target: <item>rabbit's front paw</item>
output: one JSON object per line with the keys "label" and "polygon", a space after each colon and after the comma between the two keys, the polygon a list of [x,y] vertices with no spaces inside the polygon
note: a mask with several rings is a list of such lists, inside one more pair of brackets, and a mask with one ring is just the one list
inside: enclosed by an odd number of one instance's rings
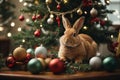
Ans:
{"label": "rabbit's front paw", "polygon": [[65,61],[66,61],[66,58],[64,57],[60,57],[60,60]]}
{"label": "rabbit's front paw", "polygon": [[83,63],[83,60],[81,59],[77,59],[76,58],[75,63],[81,63],[79,64]]}

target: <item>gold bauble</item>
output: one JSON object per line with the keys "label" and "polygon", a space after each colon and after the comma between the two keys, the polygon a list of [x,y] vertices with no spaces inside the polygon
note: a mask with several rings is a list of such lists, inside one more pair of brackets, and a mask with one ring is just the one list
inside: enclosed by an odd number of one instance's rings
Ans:
{"label": "gold bauble", "polygon": [[51,4],[52,2],[52,0],[46,0],[46,4]]}
{"label": "gold bauble", "polygon": [[81,9],[78,9],[77,12],[77,14],[82,15],[82,13],[83,13]]}
{"label": "gold bauble", "polygon": [[13,52],[13,55],[16,61],[24,61],[26,57],[27,53],[25,49],[20,46],[20,47],[15,48]]}
{"label": "gold bauble", "polygon": [[48,67],[49,64],[52,59],[53,58],[47,58],[46,57],[45,62]]}
{"label": "gold bauble", "polygon": [[63,0],[64,4],[68,3],[69,0]]}
{"label": "gold bauble", "polygon": [[44,59],[42,58],[37,58],[41,63],[43,67],[44,70],[46,68],[46,64]]}

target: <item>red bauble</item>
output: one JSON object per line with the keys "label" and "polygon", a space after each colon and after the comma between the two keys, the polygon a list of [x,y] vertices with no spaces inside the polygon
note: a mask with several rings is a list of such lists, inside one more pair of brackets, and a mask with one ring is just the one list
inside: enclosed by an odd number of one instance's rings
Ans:
{"label": "red bauble", "polygon": [[104,26],[106,22],[102,20],[100,20],[100,25],[103,26]]}
{"label": "red bauble", "polygon": [[58,15],[56,18],[56,20],[58,24],[59,27],[60,25],[60,19]]}
{"label": "red bauble", "polygon": [[37,20],[36,19],[36,15],[33,15],[32,18],[33,21]]}
{"label": "red bauble", "polygon": [[64,71],[65,67],[64,62],[57,58],[56,58],[52,60],[51,60],[49,64],[49,68],[53,73],[58,74]]}
{"label": "red bauble", "polygon": [[32,60],[32,55],[29,53],[27,53],[26,58],[24,62],[24,63],[28,63],[30,60],[31,58]]}
{"label": "red bauble", "polygon": [[9,56],[8,58],[7,56],[6,62],[6,66],[10,68],[14,67],[16,62],[14,57],[13,56]]}
{"label": "red bauble", "polygon": [[38,28],[34,33],[35,38],[36,37],[40,37],[41,32],[40,31]]}
{"label": "red bauble", "polygon": [[61,8],[60,4],[58,4],[57,7],[58,10],[62,9]]}
{"label": "red bauble", "polygon": [[107,44],[107,46],[108,50],[114,53],[116,53],[116,47],[118,46],[118,42],[111,42]]}
{"label": "red bauble", "polygon": [[36,19],[41,19],[42,17],[39,13],[37,16],[36,14]]}
{"label": "red bauble", "polygon": [[19,18],[20,21],[23,21],[25,19],[23,15],[20,15]]}

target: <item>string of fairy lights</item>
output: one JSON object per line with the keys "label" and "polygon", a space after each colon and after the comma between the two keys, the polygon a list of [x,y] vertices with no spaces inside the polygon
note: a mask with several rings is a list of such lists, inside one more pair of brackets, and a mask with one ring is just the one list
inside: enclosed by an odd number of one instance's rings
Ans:
{"label": "string of fairy lights", "polygon": [[[50,9],[50,7],[47,5],[50,4],[52,2],[52,0],[45,0],[46,3],[46,5],[50,14],[50,18],[53,18],[54,17],[54,15],[56,15],[59,16],[63,14],[70,14],[76,11],[77,13],[82,14],[82,12],[81,9],[80,9],[81,5],[76,8],[74,8],[73,10],[67,11],[66,12],[55,12]],[[61,7],[58,5],[61,4],[61,1],[63,1],[64,2],[64,4],[68,3],[69,0],[55,0],[56,2],[58,4],[57,7],[59,9]],[[19,0],[20,3],[23,4],[24,8],[25,6],[32,6],[33,5],[26,2],[24,0]],[[16,23],[12,21],[12,19],[10,20],[11,21],[10,26],[12,28],[16,27]],[[4,27],[2,27],[5,22],[3,24],[0,23],[0,32],[4,31]],[[13,34],[12,34],[12,32],[9,32],[7,33],[7,37],[12,37]],[[110,4],[110,0],[104,0],[105,3],[107,4],[107,5]],[[22,31],[22,27],[19,27],[17,29],[18,32],[21,32]],[[48,33],[48,31],[47,31],[42,28],[42,30],[44,33]],[[83,27],[84,30],[87,30],[89,28],[86,26]],[[29,18],[26,18],[26,20],[24,21],[29,22],[30,20]],[[111,35],[111,38],[114,38],[114,36],[113,35]],[[25,42],[25,40],[23,39],[22,42]],[[85,10],[84,13],[86,13],[87,14],[87,12]],[[34,0],[34,1],[37,1],[37,0]],[[98,3],[98,4],[101,4],[101,3]],[[42,27],[42,25],[40,25]],[[36,3],[37,4],[37,2]],[[6,21],[7,22],[7,20]],[[106,18],[107,19],[107,18]],[[9,19],[8,19],[9,20]]]}

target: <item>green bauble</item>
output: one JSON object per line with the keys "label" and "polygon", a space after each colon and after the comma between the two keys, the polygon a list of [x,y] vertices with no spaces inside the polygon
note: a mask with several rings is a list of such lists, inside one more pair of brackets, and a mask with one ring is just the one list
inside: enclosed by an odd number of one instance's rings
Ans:
{"label": "green bauble", "polygon": [[30,60],[27,65],[28,71],[29,71],[33,74],[37,74],[42,71],[43,68],[41,62],[36,58],[34,58]]}
{"label": "green bauble", "polygon": [[105,70],[110,71],[114,71],[116,68],[116,64],[117,66],[115,58],[111,57],[106,57],[103,61],[103,66]]}

